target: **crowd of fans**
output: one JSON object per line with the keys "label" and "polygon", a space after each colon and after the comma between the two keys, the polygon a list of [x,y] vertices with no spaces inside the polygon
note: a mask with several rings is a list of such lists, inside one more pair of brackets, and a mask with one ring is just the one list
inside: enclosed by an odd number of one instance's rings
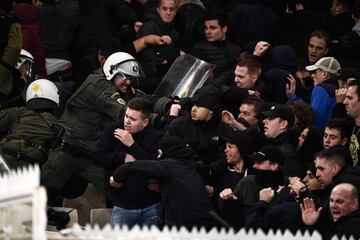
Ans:
{"label": "crowd of fans", "polygon": [[[360,142],[360,2],[356,0],[255,0],[219,1],[211,0],[2,0],[0,4],[0,114],[1,152],[5,160],[5,170],[33,164],[41,165],[41,183],[47,190],[49,207],[59,205],[59,198],[74,198],[82,195],[89,182],[105,196],[113,210],[111,224],[142,225],[200,227],[222,227],[270,230],[319,230],[325,240],[337,235],[360,237],[360,212],[359,208],[360,174],[359,162]],[[189,54],[215,66],[204,85],[191,96],[158,96],[155,90],[176,59]],[[179,79],[172,79],[175,85]]]}

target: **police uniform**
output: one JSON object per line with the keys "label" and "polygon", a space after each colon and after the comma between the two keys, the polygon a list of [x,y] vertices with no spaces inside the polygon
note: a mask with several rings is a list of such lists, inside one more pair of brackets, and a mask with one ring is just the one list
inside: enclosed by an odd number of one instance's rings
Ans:
{"label": "police uniform", "polygon": [[20,95],[19,91],[16,87],[14,82],[16,77],[13,74],[14,67],[18,60],[20,55],[21,48],[23,43],[22,38],[21,25],[18,23],[13,23],[10,27],[8,37],[7,46],[5,46],[5,49],[1,49],[3,47],[0,43],[0,51],[1,56],[0,65],[0,108],[9,105],[8,101],[15,99]]}
{"label": "police uniform", "polygon": [[54,141],[54,133],[51,126],[56,122],[56,118],[51,113],[45,112],[40,113],[24,107],[16,108],[18,107],[0,111],[0,131],[3,133],[8,133],[1,139],[1,146],[5,160],[10,168],[16,168],[21,166],[35,163],[40,164],[44,163],[47,158],[49,149]]}
{"label": "police uniform", "polygon": [[125,106],[127,97],[138,95],[137,91],[130,89],[129,96],[121,96],[111,81],[107,80],[100,69],[90,75],[71,97],[68,102],[63,115],[59,120],[59,124],[64,128],[65,132],[62,138],[62,143],[49,155],[49,159],[43,166],[41,177],[41,182],[49,189],[60,191],[70,177],[77,174],[93,184],[98,190],[102,192],[104,187],[104,177],[102,169],[92,164],[89,158],[89,154],[93,149],[97,139],[108,124],[119,119],[125,110]]}

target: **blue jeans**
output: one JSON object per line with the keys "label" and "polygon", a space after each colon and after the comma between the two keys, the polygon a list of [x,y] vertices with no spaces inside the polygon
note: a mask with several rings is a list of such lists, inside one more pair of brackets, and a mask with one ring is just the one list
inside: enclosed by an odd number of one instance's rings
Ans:
{"label": "blue jeans", "polygon": [[112,226],[118,225],[116,224],[122,225],[126,224],[129,228],[133,228],[132,227],[137,224],[140,225],[155,225],[159,227],[162,223],[162,207],[161,203],[158,203],[151,205],[148,207],[141,209],[127,209],[114,206],[112,213],[112,218],[111,220]]}

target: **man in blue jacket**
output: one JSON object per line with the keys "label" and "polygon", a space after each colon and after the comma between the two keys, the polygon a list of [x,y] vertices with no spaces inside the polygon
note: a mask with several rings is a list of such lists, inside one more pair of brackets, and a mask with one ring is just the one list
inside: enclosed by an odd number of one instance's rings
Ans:
{"label": "man in blue jacket", "polygon": [[339,63],[335,58],[331,57],[325,57],[320,59],[313,65],[307,66],[306,70],[311,72],[311,76],[314,82],[314,87],[311,94],[311,107],[314,112],[315,116],[315,125],[320,128],[324,128],[326,123],[331,117],[332,112],[336,103],[335,91],[338,87],[337,77],[341,74],[341,67]]}

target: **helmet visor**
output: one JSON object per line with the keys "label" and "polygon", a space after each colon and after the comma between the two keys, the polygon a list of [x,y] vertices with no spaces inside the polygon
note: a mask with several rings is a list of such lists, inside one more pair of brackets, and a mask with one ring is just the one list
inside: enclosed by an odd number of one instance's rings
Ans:
{"label": "helmet visor", "polygon": [[129,61],[122,62],[118,64],[111,66],[110,73],[116,74],[120,73],[124,74],[129,77],[141,78],[145,77],[145,76],[140,64],[135,60],[127,60]]}
{"label": "helmet visor", "polygon": [[19,68],[20,74],[20,78],[24,80],[26,83],[26,81],[33,80],[34,78],[33,70],[34,66],[34,62],[31,60],[25,60]]}
{"label": "helmet visor", "polygon": [[120,72],[118,72],[118,74],[117,72],[112,80],[112,82],[113,80],[115,85],[115,82],[121,81],[128,80],[130,81],[130,85],[133,87],[138,88],[140,83],[139,79],[141,79],[138,77],[130,76]]}

